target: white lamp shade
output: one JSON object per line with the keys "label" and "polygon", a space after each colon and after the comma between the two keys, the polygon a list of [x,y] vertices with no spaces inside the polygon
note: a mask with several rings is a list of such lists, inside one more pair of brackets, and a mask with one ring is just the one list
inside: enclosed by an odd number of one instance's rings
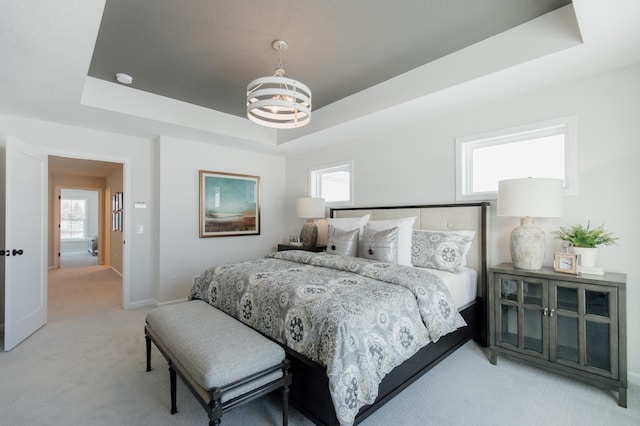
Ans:
{"label": "white lamp shade", "polygon": [[546,178],[523,178],[519,179],[511,179],[500,181],[498,189],[497,216],[536,217],[561,217],[563,204],[563,181],[560,179]]}
{"label": "white lamp shade", "polygon": [[296,202],[296,213],[297,217],[302,218],[310,219],[317,218],[325,218],[325,202],[323,198],[298,198]]}

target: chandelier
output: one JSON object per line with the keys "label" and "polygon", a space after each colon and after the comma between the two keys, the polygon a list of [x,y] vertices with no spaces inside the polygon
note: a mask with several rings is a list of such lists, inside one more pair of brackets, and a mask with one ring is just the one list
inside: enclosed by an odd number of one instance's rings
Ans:
{"label": "chandelier", "polygon": [[273,76],[258,78],[250,82],[247,87],[247,115],[250,120],[256,123],[268,127],[282,129],[302,127],[310,122],[311,114],[311,91],[306,85],[293,79],[286,77],[282,62],[282,52],[288,48],[288,42],[281,40],[272,41],[272,46],[279,54],[279,63]]}

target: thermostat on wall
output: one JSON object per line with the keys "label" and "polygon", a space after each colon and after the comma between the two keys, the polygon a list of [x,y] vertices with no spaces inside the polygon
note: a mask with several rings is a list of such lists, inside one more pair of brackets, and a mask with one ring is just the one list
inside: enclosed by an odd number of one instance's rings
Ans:
{"label": "thermostat on wall", "polygon": [[146,202],[144,201],[135,201],[134,206],[134,208],[146,208]]}

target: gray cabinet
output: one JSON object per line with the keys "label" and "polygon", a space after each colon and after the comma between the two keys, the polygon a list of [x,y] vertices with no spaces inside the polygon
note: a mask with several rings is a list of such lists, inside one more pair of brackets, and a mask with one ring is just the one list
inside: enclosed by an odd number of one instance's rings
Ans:
{"label": "gray cabinet", "polygon": [[618,405],[626,407],[627,372],[626,368],[626,315],[625,306],[626,274],[607,273],[603,276],[575,276],[555,272],[552,268],[544,267],[538,271],[528,271],[516,269],[510,264],[501,264],[490,269],[489,305],[490,309],[490,344],[491,362],[496,365],[498,353],[527,361],[535,365],[618,391]]}

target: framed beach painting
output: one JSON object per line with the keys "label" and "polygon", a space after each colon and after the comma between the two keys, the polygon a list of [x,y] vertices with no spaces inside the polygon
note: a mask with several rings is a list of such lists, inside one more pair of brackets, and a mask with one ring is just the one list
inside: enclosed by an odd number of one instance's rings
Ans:
{"label": "framed beach painting", "polygon": [[200,238],[251,235],[260,235],[260,177],[247,175],[200,170],[199,175],[200,194],[199,213],[200,222],[199,229]]}

